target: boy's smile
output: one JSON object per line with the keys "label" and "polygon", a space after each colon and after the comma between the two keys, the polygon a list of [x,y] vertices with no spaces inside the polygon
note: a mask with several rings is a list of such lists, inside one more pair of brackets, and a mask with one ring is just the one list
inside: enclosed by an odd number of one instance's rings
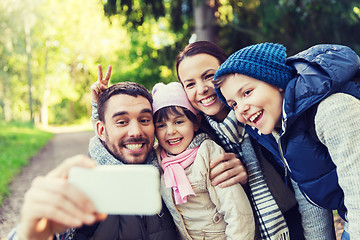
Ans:
{"label": "boy's smile", "polygon": [[235,110],[238,121],[255,127],[260,130],[261,133],[265,134],[269,134],[274,130],[275,126],[278,126],[281,120],[283,97],[281,93],[281,89],[267,83],[242,74],[235,74],[228,76],[221,86],[220,89],[227,102],[227,104]]}

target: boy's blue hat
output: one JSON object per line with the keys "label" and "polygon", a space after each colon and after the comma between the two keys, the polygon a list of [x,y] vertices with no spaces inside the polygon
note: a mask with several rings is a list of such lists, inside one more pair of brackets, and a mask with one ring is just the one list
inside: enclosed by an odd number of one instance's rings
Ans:
{"label": "boy's blue hat", "polygon": [[221,64],[214,77],[215,81],[221,76],[225,74],[236,73],[243,74],[279,87],[285,89],[288,82],[294,75],[294,69],[286,64],[286,49],[282,44],[266,43],[259,43],[261,44],[252,45],[241,49],[231,55],[225,62]]}

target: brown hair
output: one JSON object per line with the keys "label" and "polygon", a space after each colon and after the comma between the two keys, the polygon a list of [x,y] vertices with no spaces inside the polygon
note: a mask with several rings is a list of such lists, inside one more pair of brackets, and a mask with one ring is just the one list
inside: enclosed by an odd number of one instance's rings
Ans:
{"label": "brown hair", "polygon": [[186,46],[178,55],[176,61],[176,68],[178,79],[181,82],[178,71],[180,63],[187,57],[194,56],[200,54],[207,54],[212,56],[219,60],[219,64],[221,64],[227,59],[227,55],[224,50],[215,44],[211,42],[207,41],[197,41]]}
{"label": "brown hair", "polygon": [[99,120],[103,122],[105,122],[105,114],[106,104],[109,99],[113,96],[116,95],[123,94],[135,97],[140,96],[141,96],[147,99],[151,106],[153,101],[152,96],[148,90],[143,86],[137,83],[133,82],[120,82],[115,84],[114,84],[105,90],[99,97],[99,99],[97,103],[98,108]]}

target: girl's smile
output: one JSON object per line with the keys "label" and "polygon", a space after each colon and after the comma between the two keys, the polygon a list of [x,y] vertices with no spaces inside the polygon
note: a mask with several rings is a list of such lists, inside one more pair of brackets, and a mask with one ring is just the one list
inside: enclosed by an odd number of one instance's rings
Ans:
{"label": "girl's smile", "polygon": [[[185,114],[181,115],[172,113],[167,116],[167,118],[155,123],[156,131],[156,136],[159,142],[159,143],[166,152],[176,155],[186,150],[189,145],[193,139],[196,131],[198,130],[199,126],[194,124]],[[178,110],[182,112],[182,110]],[[180,107],[177,108],[181,109]]]}

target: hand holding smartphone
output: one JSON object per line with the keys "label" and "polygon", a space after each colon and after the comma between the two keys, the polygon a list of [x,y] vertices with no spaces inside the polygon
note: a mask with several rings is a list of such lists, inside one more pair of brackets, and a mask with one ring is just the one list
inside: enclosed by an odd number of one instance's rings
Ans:
{"label": "hand holding smartphone", "polygon": [[104,166],[99,166],[89,169],[88,168],[74,167],[70,169],[68,181],[77,187],[87,195],[93,202],[98,212],[101,213],[125,215],[151,215],[159,213],[161,209],[160,180],[159,172],[157,168],[151,165],[108,165]]}

